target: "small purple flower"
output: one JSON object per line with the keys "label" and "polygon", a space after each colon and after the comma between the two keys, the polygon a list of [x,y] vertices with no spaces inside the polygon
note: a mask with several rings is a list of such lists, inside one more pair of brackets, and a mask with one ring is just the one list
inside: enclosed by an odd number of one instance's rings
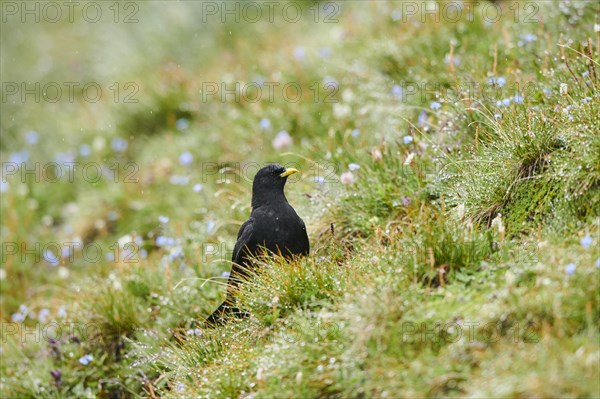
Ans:
{"label": "small purple flower", "polygon": [[577,266],[573,263],[570,263],[565,266],[565,273],[570,276],[574,274],[576,267]]}
{"label": "small purple flower", "polygon": [[180,164],[184,166],[190,165],[193,161],[193,156],[189,151],[185,151],[180,155],[179,160]]}
{"label": "small purple flower", "polygon": [[596,261],[596,267],[599,268],[600,268],[600,256]]}
{"label": "small purple flower", "polygon": [[590,247],[592,245],[593,241],[592,237],[588,234],[580,240],[580,243],[583,248],[586,249]]}
{"label": "small purple flower", "polygon": [[169,221],[169,217],[162,215],[160,215],[158,219],[161,224],[167,224]]}
{"label": "small purple flower", "polygon": [[412,199],[411,198],[407,196],[403,196],[402,198],[402,202],[405,207],[408,207],[412,201]]}
{"label": "small purple flower", "polygon": [[430,107],[432,110],[436,110],[441,109],[442,106],[440,102],[434,101],[432,103],[431,101]]}
{"label": "small purple flower", "polygon": [[199,183],[198,183],[193,186],[193,191],[197,193],[201,192],[203,189],[203,185]]}
{"label": "small purple flower", "polygon": [[355,163],[351,163],[348,165],[348,169],[351,171],[355,171],[360,169],[360,165]]}
{"label": "small purple flower", "polygon": [[230,272],[226,271],[225,271],[221,273],[221,276],[225,278],[228,278],[230,276]]}
{"label": "small purple flower", "polygon": [[498,114],[494,114],[494,116],[495,120],[499,120],[502,119],[502,115],[497,113]]}
{"label": "small purple flower", "polygon": [[355,138],[359,136],[360,134],[360,130],[358,129],[353,129],[351,133],[351,135]]}
{"label": "small purple flower", "polygon": [[506,107],[510,106],[511,100],[508,98],[506,98],[502,100],[502,104]]}
{"label": "small purple flower", "polygon": [[50,374],[53,379],[55,384],[57,385],[61,383],[61,381],[62,373],[60,369],[55,369],[57,370],[52,370],[51,369]]}
{"label": "small purple flower", "polygon": [[409,135],[407,135],[403,137],[403,140],[404,144],[408,145],[409,144],[413,142],[413,137]]}
{"label": "small purple flower", "polygon": [[128,141],[122,138],[116,137],[111,142],[111,146],[114,151],[117,152],[121,153],[127,150],[128,146]]}

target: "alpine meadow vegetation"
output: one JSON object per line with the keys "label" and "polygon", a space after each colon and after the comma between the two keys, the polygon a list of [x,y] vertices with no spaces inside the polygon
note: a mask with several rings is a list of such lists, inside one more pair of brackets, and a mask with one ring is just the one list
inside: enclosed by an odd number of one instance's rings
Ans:
{"label": "alpine meadow vegetation", "polygon": [[[101,2],[97,22],[84,2],[68,17],[39,3],[38,17],[23,12],[21,2],[2,2],[1,207],[2,259],[0,270],[0,397],[5,398],[263,398],[600,397],[600,5],[594,1],[377,1],[272,2],[272,16],[263,2]],[[223,300],[237,231],[250,212],[252,177],[269,162],[299,169],[285,195],[306,224],[312,249],[308,257],[290,260],[278,256],[256,258],[257,270],[239,290],[238,305],[251,316],[211,328],[202,323]]]}

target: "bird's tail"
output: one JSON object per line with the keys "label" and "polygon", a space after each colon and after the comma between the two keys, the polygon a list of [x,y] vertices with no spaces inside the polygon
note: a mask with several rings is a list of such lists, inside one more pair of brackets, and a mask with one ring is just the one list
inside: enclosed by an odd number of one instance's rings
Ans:
{"label": "bird's tail", "polygon": [[206,326],[212,326],[223,325],[232,316],[239,318],[244,318],[248,316],[247,312],[241,310],[234,305],[235,301],[229,295],[222,304],[206,319]]}

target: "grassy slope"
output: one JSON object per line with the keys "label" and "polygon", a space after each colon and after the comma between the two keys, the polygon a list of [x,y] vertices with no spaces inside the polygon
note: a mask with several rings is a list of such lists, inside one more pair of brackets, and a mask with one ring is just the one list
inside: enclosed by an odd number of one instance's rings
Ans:
{"label": "grassy slope", "polygon": [[[86,142],[93,153],[82,161],[109,165],[131,161],[139,165],[139,183],[84,182],[21,184],[14,178],[2,196],[2,242],[41,242],[80,240],[97,243],[107,252],[119,238],[129,234],[149,255],[132,263],[104,260],[87,263],[80,253],[58,268],[30,256],[3,261],[1,320],[8,323],[23,303],[29,308],[23,326],[35,327],[42,309],[50,310],[47,319],[89,327],[50,345],[45,339],[16,339],[3,328],[1,397],[242,397],[427,397],[596,397],[600,395],[598,224],[600,168],[598,35],[592,28],[597,7],[591,2],[538,3],[541,24],[508,19],[486,24],[477,11],[475,21],[427,23],[393,21],[391,17],[400,2],[344,3],[337,23],[196,23],[201,16],[191,3],[174,6],[145,5],[140,8],[140,23],[132,27],[99,25],[91,38],[86,24],[26,25],[27,34],[74,40],[80,52],[76,57],[55,46],[29,43],[21,61],[48,53],[56,64],[48,71],[3,63],[3,80],[61,80],[138,82],[140,104],[95,103],[2,105],[2,158],[27,147],[31,161],[48,162]],[[222,273],[239,224],[249,213],[250,179],[202,173],[208,165],[244,162],[295,162],[303,178],[287,187],[288,198],[307,222],[314,250],[310,258],[296,262],[268,261],[241,294],[241,302],[254,316],[214,330],[194,328],[220,302]],[[275,101],[201,101],[202,82],[250,82],[258,79],[299,83],[307,95],[296,104],[276,96]],[[333,103],[314,102],[312,88],[332,78],[340,84]],[[284,128],[295,139],[289,153],[272,148],[271,141]],[[341,185],[339,178],[351,162],[360,165],[353,185]],[[24,45],[3,31],[3,53]],[[113,137],[127,138],[129,146],[121,154],[110,148]],[[415,87],[418,93],[403,100],[392,86]],[[30,128],[40,132],[40,143],[27,145],[23,137]],[[191,166],[179,165],[178,156],[187,149],[195,156]],[[164,35],[151,28],[166,18],[174,30]],[[166,247],[155,246],[159,234],[177,239]],[[189,176],[188,185],[171,185],[171,175]],[[594,62],[580,54],[590,37]],[[507,80],[502,88],[488,86],[490,76]],[[452,85],[477,89],[450,96]],[[587,249],[579,241],[588,234],[594,242]],[[54,382],[50,370],[61,370],[61,383]],[[176,120],[185,118],[190,125],[178,130]],[[324,185],[312,181],[317,172],[326,178]],[[293,56],[298,46],[305,50],[303,60]],[[94,359],[85,366],[79,360],[88,353]],[[262,130],[260,119],[269,118],[271,126]],[[577,266],[571,275],[564,270],[570,262]],[[169,223],[158,223],[159,215],[169,215]],[[196,183],[204,184],[201,193],[191,190]],[[114,46],[106,37],[122,37]],[[526,92],[514,90],[531,81]],[[150,47],[153,52],[131,52]],[[219,251],[206,250],[212,242]],[[518,92],[524,103],[513,101]],[[510,98],[509,106],[496,104]]]}

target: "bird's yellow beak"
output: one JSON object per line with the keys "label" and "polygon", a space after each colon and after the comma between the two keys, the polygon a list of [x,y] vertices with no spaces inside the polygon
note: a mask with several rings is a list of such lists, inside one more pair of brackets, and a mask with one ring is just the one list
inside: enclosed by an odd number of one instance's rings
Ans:
{"label": "bird's yellow beak", "polygon": [[282,178],[284,178],[288,176],[298,172],[298,170],[293,168],[287,168],[284,172],[279,175]]}

